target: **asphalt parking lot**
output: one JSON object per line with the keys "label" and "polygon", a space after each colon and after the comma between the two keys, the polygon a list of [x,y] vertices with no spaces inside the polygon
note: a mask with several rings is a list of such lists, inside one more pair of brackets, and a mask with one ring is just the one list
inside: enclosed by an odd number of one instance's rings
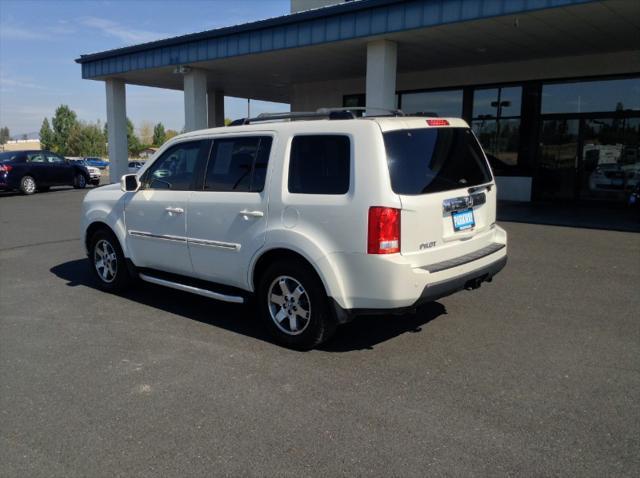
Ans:
{"label": "asphalt parking lot", "polygon": [[320,349],[306,353],[292,352],[269,343],[248,309],[146,284],[118,297],[95,290],[79,239],[78,214],[84,191],[62,189],[32,196],[0,195],[0,476],[298,476],[638,476],[640,472],[640,234],[503,222],[510,235],[510,262],[493,283],[425,306],[414,316],[362,318],[340,330],[335,338]]}

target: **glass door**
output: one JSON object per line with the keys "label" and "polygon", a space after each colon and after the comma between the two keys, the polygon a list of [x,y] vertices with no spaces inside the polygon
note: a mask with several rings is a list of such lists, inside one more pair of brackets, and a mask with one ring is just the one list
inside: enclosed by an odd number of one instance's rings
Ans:
{"label": "glass door", "polygon": [[579,167],[580,171],[580,199],[615,201],[620,202],[626,200],[630,192],[640,181],[640,118],[597,118],[584,120],[581,159]]}
{"label": "glass door", "polygon": [[536,181],[536,195],[539,200],[573,200],[576,196],[578,184],[577,179],[580,119],[548,119],[542,121],[540,137],[539,164]]}

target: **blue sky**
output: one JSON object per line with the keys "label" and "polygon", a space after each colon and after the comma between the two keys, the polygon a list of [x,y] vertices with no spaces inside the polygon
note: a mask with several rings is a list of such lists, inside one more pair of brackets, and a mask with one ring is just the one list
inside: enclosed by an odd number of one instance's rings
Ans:
{"label": "blue sky", "polygon": [[[104,120],[106,115],[104,83],[100,81],[82,80],[80,66],[73,61],[82,54],[92,53],[167,37],[190,33],[287,14],[290,6],[289,0],[206,0],[194,1],[160,0],[132,1],[121,0],[103,1],[34,1],[0,0],[0,126],[8,126],[12,135],[38,131],[44,117],[51,117],[56,107],[61,104],[66,104],[76,111],[80,119],[88,121]],[[182,92],[127,85],[127,113],[137,127],[144,121],[154,122],[162,121],[167,128],[180,130],[184,124]],[[225,102],[226,117],[235,118],[246,115],[246,100],[227,98]],[[252,113],[287,109],[288,105],[252,102]]]}

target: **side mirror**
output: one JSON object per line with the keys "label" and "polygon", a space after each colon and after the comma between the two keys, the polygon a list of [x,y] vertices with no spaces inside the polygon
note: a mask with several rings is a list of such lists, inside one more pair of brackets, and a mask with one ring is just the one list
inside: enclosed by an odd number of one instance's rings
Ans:
{"label": "side mirror", "polygon": [[122,176],[121,181],[121,190],[124,192],[135,192],[140,188],[140,183],[138,180],[137,175],[133,174],[127,174]]}

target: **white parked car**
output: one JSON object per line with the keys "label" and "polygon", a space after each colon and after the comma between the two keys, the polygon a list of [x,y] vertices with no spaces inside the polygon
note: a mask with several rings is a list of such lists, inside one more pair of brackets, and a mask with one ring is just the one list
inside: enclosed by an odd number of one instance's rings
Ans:
{"label": "white parked car", "polygon": [[77,159],[73,161],[80,164],[86,167],[89,173],[90,179],[90,183],[95,186],[99,185],[101,178],[101,172],[99,168],[89,165],[86,159]]}
{"label": "white parked car", "polygon": [[[249,124],[191,132],[171,139],[136,175],[125,175],[120,183],[92,190],[83,201],[81,228],[92,269],[104,291],[121,290],[134,278],[229,302],[242,303],[254,296],[259,315],[278,342],[298,349],[310,349],[328,338],[338,325],[360,314],[401,312],[461,290],[477,288],[501,270],[507,261],[507,235],[496,223],[496,186],[484,153],[468,125],[461,119],[410,117],[376,117],[272,122],[250,120]],[[326,114],[345,118],[344,112]]]}
{"label": "white parked car", "polygon": [[144,166],[144,162],[142,161],[129,161],[128,164],[128,172],[131,174],[135,174]]}

